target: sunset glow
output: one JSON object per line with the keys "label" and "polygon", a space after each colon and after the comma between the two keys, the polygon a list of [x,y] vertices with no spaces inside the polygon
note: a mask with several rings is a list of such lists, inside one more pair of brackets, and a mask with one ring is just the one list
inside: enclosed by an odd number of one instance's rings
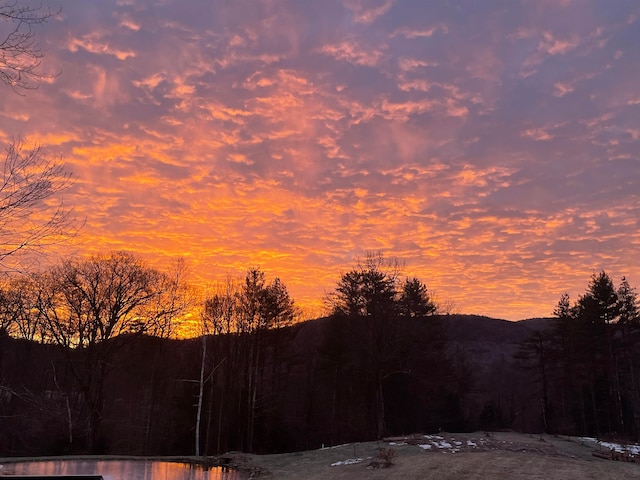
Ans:
{"label": "sunset glow", "polygon": [[77,180],[64,198],[87,222],[77,238],[53,254],[84,255],[128,249],[161,269],[184,256],[195,284],[206,285],[243,275],[249,267],[260,266],[270,278],[279,276],[308,317],[321,314],[324,294],[334,287],[340,275],[369,250],[404,261],[406,274],[421,278],[440,300],[454,304],[454,311],[514,320],[550,315],[562,292],[580,295],[592,273],[605,269],[617,283],[624,274],[633,286],[640,287],[640,10],[637,1],[483,1],[441,2],[377,0],[308,1],[164,1],[120,0],[89,2],[46,0],[46,5],[63,11],[36,31],[46,55],[41,68],[59,76],[20,97],[7,88],[0,89],[0,142],[6,145],[19,136],[43,145],[48,154],[62,157]]}

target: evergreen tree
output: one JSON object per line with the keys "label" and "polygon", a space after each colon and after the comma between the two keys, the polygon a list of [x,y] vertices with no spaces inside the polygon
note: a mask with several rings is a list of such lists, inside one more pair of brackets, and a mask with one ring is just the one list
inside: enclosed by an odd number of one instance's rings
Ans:
{"label": "evergreen tree", "polygon": [[619,317],[619,305],[617,292],[609,275],[602,270],[600,273],[592,275],[591,279],[586,292],[578,301],[577,307],[578,311],[578,316],[583,320],[595,325],[606,325],[615,323]]}
{"label": "evergreen tree", "polygon": [[402,291],[399,301],[399,308],[402,316],[410,318],[423,318],[437,313],[437,306],[428,293],[427,286],[415,277],[411,279],[406,279],[402,287]]}
{"label": "evergreen tree", "polygon": [[640,321],[640,310],[638,304],[637,293],[636,289],[630,286],[625,276],[623,276],[619,287],[617,291],[618,301],[618,308],[619,318],[618,323],[623,324],[630,324],[637,325]]}

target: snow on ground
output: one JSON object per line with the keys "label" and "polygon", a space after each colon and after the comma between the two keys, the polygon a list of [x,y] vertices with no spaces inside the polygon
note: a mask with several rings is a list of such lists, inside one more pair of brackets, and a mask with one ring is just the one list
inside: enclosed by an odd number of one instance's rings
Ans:
{"label": "snow on ground", "polygon": [[[429,450],[438,451],[444,453],[456,453],[465,450],[472,450],[478,448],[478,445],[485,445],[484,439],[476,440],[459,440],[452,436],[446,438],[440,435],[415,435],[404,439],[408,441],[396,439],[385,443],[391,447],[395,446],[414,445],[424,450]],[[357,464],[367,459],[361,458],[354,458],[332,463],[331,466],[339,466]],[[336,447],[327,447],[331,449]]]}
{"label": "snow on ground", "polygon": [[[496,450],[514,452],[536,452],[541,454],[559,456],[568,456],[573,458],[572,454],[561,452],[551,443],[544,440],[541,436],[537,441],[531,436],[533,440],[529,442],[522,441],[517,439],[503,438],[486,433],[482,436],[470,436],[463,434],[453,434],[445,433],[441,435],[435,434],[416,434],[407,436],[388,438],[385,443],[390,447],[412,445],[429,452],[436,453],[454,454],[459,452],[482,451],[489,451]],[[604,450],[612,450],[640,458],[640,444],[623,444],[605,441],[589,437],[574,437],[570,439],[590,445],[597,449]],[[367,460],[360,458],[353,458],[331,464],[333,466],[350,465]]]}
{"label": "snow on ground", "polygon": [[352,459],[348,459],[343,461],[339,461],[331,464],[332,467],[336,466],[349,465],[360,463],[364,461],[366,459],[362,458],[356,458]]}
{"label": "snow on ground", "polygon": [[[457,440],[453,437],[448,440],[439,435],[422,435],[425,441],[417,444],[421,449],[429,450],[434,447],[444,452],[449,451],[452,453],[456,453],[460,451],[465,444],[463,441]],[[467,439],[466,443],[466,447],[475,448],[479,445],[475,442]]]}
{"label": "snow on ground", "polygon": [[612,442],[603,441],[592,437],[580,437],[581,442],[590,442],[595,444],[606,449],[612,450],[621,453],[627,453],[632,456],[636,456],[640,454],[640,445],[636,444],[623,444]]}
{"label": "snow on ground", "polygon": [[348,444],[343,444],[332,446],[325,447],[324,444],[322,446],[320,450],[331,449],[336,449],[348,446],[351,444],[346,443]]}

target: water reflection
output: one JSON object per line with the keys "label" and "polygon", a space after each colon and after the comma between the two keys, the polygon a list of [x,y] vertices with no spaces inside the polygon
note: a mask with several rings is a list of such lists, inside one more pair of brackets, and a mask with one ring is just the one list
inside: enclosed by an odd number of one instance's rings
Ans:
{"label": "water reflection", "polygon": [[100,461],[92,460],[60,460],[58,461],[46,461],[11,463],[4,464],[0,470],[0,476],[11,475],[100,475],[106,480],[241,480],[241,476],[236,472],[224,472],[219,468],[213,468],[208,470],[183,463],[151,461],[117,460]]}

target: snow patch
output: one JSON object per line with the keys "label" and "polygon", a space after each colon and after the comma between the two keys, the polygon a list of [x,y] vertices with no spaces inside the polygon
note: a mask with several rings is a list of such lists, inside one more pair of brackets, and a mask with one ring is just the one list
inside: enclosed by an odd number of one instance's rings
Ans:
{"label": "snow patch", "polygon": [[452,438],[449,442],[443,436],[437,435],[424,435],[424,438],[429,441],[418,445],[421,448],[425,450],[429,450],[433,447],[442,450],[449,450],[452,454],[460,451],[460,447],[464,443],[460,441],[456,441]]}
{"label": "snow patch", "polygon": [[437,448],[444,449],[449,449],[453,448],[451,444],[451,443],[448,442],[444,440],[440,441],[432,441],[432,442]]}
{"label": "snow patch", "polygon": [[336,462],[331,464],[332,467],[346,465],[350,465],[360,463],[364,461],[364,459],[362,458],[356,458],[352,459],[348,459],[343,461]]}
{"label": "snow patch", "polygon": [[335,449],[345,447],[351,445],[347,443],[346,443],[344,444],[343,444],[332,446],[325,447],[323,443],[323,445],[320,449],[320,450],[324,450]]}
{"label": "snow patch", "polygon": [[580,437],[580,440],[584,442],[592,442],[604,448],[620,453],[628,453],[633,456],[636,456],[640,454],[640,445],[636,444],[623,444],[611,442],[601,441],[595,438],[591,437]]}

